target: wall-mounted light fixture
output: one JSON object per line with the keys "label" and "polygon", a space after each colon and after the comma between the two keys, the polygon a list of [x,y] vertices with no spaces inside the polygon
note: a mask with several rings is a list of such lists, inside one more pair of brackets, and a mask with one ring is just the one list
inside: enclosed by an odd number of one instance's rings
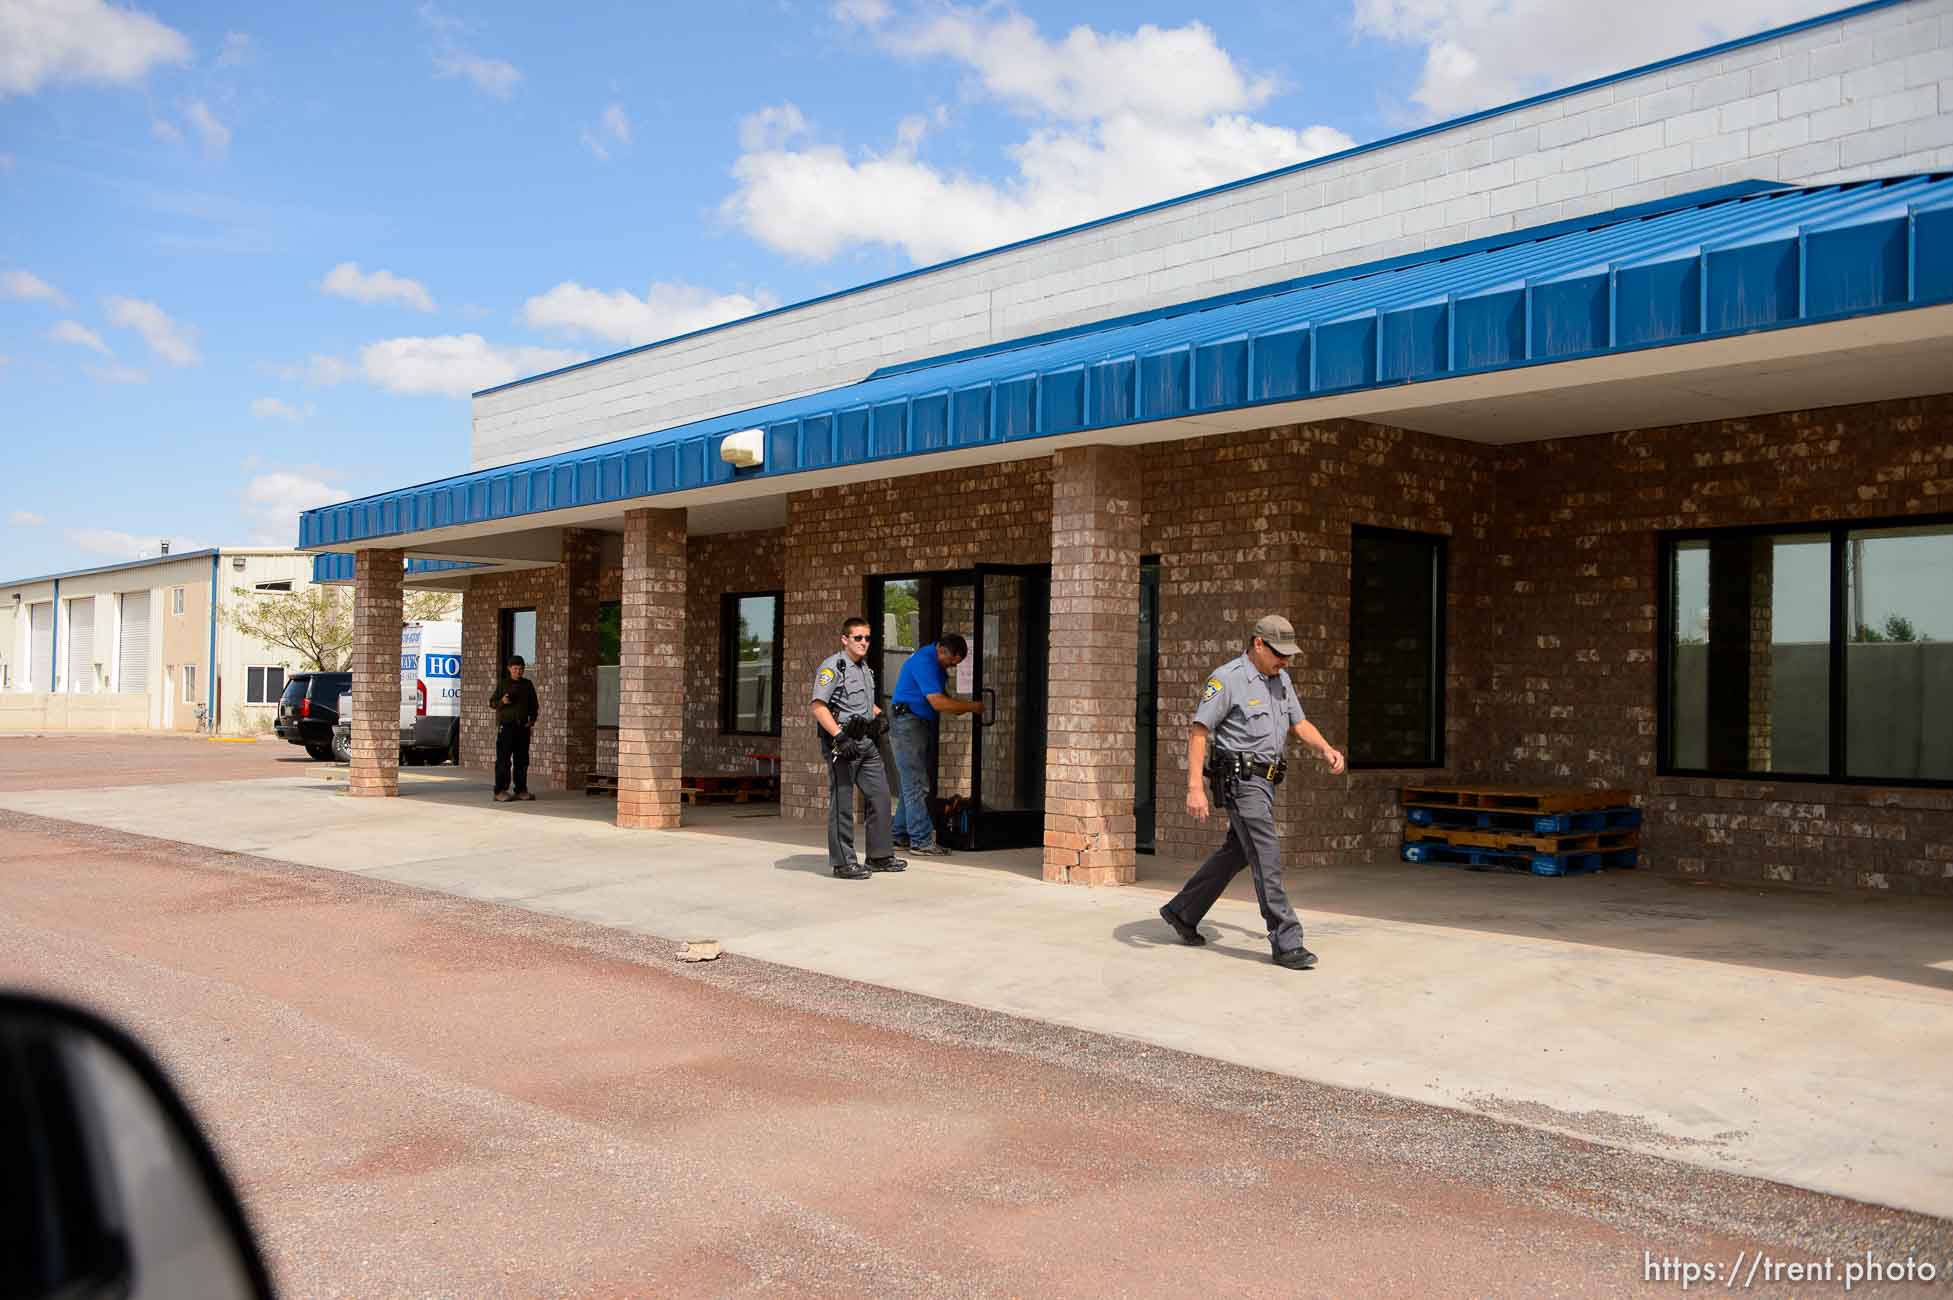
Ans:
{"label": "wall-mounted light fixture", "polygon": [[753,428],[729,434],[724,437],[720,446],[721,459],[737,468],[755,468],[763,465],[765,453],[765,435],[763,429]]}

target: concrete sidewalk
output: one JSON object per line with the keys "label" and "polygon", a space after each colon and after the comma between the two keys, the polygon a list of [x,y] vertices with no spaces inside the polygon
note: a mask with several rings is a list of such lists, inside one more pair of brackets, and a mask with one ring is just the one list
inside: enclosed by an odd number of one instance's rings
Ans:
{"label": "concrete sidewalk", "polygon": [[[1293,1076],[1461,1108],[1703,1165],[1952,1218],[1953,905],[1943,901],[1822,897],[1723,889],[1620,872],[1557,880],[1388,865],[1293,874],[1293,892],[1323,967],[1302,975],[1272,967],[1252,900],[1224,899],[1207,922],[1208,948],[1183,948],[1156,917],[1159,889],[1073,890],[1035,881],[1033,854],[960,857],[853,884],[828,877],[817,827],[715,810],[692,830],[621,832],[604,820],[610,804],[574,795],[498,807],[477,778],[403,770],[400,800],[352,800],[319,775],[185,785],[0,792],[0,807],[400,882],[674,939],[716,937],[733,953],[1172,1048]],[[1149,863],[1154,880],[1178,885],[1179,866]]]}

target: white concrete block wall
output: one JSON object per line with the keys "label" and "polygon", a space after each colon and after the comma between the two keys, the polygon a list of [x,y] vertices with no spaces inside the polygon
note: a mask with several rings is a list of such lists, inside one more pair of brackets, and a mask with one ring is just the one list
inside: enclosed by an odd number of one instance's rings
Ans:
{"label": "white concrete block wall", "polygon": [[1953,166],[1953,0],[1913,2],[1817,27],[1192,201],[492,393],[474,402],[473,464],[480,468],[582,447],[852,382],[883,366],[1744,180],[1820,184]]}

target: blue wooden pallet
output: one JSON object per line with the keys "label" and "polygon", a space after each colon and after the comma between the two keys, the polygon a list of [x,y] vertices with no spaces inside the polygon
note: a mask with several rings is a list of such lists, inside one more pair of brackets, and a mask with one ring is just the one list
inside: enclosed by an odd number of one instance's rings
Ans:
{"label": "blue wooden pallet", "polygon": [[1544,876],[1558,876],[1583,874],[1609,868],[1632,868],[1638,863],[1638,849],[1576,851],[1556,854],[1508,851],[1427,841],[1402,845],[1402,856],[1408,862],[1458,866],[1472,869],[1522,871]]}
{"label": "blue wooden pallet", "polygon": [[1498,829],[1545,835],[1636,828],[1642,823],[1641,809],[1632,807],[1553,813],[1541,813],[1523,810],[1498,810],[1443,806],[1412,805],[1406,808],[1406,819],[1413,825],[1455,829]]}

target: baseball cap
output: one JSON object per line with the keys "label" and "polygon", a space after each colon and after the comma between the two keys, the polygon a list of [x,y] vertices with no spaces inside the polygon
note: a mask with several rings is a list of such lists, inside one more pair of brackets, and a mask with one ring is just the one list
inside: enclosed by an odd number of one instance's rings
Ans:
{"label": "baseball cap", "polygon": [[1273,614],[1262,617],[1254,626],[1252,635],[1260,638],[1277,653],[1286,656],[1298,655],[1300,647],[1296,642],[1294,628],[1286,618]]}

